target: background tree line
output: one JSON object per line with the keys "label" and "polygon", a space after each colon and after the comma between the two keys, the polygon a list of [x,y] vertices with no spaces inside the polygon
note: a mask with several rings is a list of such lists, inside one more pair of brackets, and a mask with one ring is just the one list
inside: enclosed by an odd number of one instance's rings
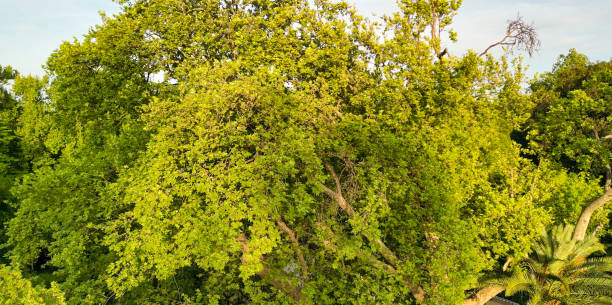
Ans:
{"label": "background tree line", "polygon": [[[398,12],[376,23],[361,16],[347,3],[331,1],[273,0],[122,0],[123,11],[93,28],[81,41],[65,42],[48,58],[45,78],[22,76],[7,66],[0,68],[0,178],[2,263],[0,296],[9,304],[481,304],[501,292],[527,291],[533,304],[582,304],[611,301],[611,261],[604,256],[603,242],[610,242],[612,131],[612,62],[593,63],[574,50],[561,56],[551,71],[531,80],[527,91],[521,61],[494,57],[485,53],[447,54],[439,36],[457,37],[449,26],[462,1],[400,0]],[[493,45],[533,52],[539,43],[533,29],[519,19],[508,23],[507,36]],[[568,264],[552,268],[549,262],[561,260]]]}

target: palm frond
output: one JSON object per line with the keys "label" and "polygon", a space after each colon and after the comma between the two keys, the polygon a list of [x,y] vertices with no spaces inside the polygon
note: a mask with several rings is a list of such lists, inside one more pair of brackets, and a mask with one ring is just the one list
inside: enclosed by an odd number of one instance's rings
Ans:
{"label": "palm frond", "polygon": [[510,296],[515,294],[518,292],[529,292],[535,284],[533,278],[529,276],[526,272],[518,268],[512,275],[504,280],[502,284],[506,286],[505,292],[506,296]]}
{"label": "palm frond", "polygon": [[526,292],[531,296],[528,304],[533,305],[553,304],[578,305],[593,304],[591,305],[609,304],[612,297],[612,270],[612,257],[601,257],[589,258],[592,254],[603,251],[604,247],[595,236],[591,235],[580,241],[572,240],[574,226],[570,225],[560,225],[547,232],[543,231],[532,247],[533,252],[529,257],[521,261],[511,276],[500,279],[495,282],[506,286],[506,295],[510,296],[520,292]]}

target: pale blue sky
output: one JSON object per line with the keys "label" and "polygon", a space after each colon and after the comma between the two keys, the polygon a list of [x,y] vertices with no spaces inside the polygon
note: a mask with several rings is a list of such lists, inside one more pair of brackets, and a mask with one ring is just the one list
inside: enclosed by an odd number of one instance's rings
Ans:
{"label": "pale blue sky", "polygon": [[[609,60],[612,56],[612,0],[590,0],[586,1],[562,0],[464,0],[453,26],[459,34],[459,42],[448,46],[451,53],[455,55],[463,53],[468,49],[479,51],[495,40],[503,37],[506,20],[520,13],[526,20],[534,23],[542,41],[542,49],[532,58],[527,58],[526,63],[530,66],[529,73],[548,71],[560,53],[566,53],[571,48],[575,48],[593,60]],[[23,73],[39,75],[43,74],[42,66],[51,52],[63,41],[81,37],[92,26],[100,22],[99,10],[111,14],[119,11],[119,6],[110,0],[0,0],[0,65],[11,65]],[[392,13],[396,8],[395,0],[347,0],[355,5],[365,15]]]}

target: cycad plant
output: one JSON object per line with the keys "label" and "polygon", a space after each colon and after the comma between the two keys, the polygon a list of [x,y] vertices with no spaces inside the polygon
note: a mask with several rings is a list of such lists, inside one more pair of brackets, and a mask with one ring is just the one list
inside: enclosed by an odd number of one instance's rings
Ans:
{"label": "cycad plant", "polygon": [[554,228],[551,232],[544,231],[534,245],[532,254],[518,266],[511,277],[504,280],[507,297],[522,291],[530,295],[529,305],[587,305],[612,304],[612,257],[589,257],[595,253],[604,251],[604,247],[595,236],[591,235],[580,241],[572,240],[573,226],[569,225],[561,225]]}

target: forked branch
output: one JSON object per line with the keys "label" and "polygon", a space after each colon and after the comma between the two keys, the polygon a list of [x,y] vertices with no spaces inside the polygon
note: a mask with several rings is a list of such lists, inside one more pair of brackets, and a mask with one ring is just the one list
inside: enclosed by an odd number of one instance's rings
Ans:
{"label": "forked branch", "polygon": [[[326,225],[320,222],[316,222],[317,227],[323,231],[324,233],[323,245],[332,252],[338,252],[338,248],[335,242],[338,238],[336,233],[330,228]],[[360,253],[360,257],[364,258],[367,261],[372,264],[375,268],[384,270],[392,274],[396,274],[396,269],[392,266],[378,259],[373,255],[369,253]]]}
{"label": "forked branch", "polygon": [[[335,201],[338,206],[350,217],[355,216],[355,211],[342,195],[342,189],[340,180],[333,167],[331,164],[325,162],[325,166],[334,180],[336,191],[334,191],[322,183],[320,185],[328,196]],[[377,245],[381,254],[389,264],[395,268],[397,267],[398,258],[386,245],[381,239],[373,236],[367,232],[362,232],[363,236],[369,241]],[[411,283],[407,283],[413,295],[418,302],[424,299],[426,295],[425,291],[420,287]]]}
{"label": "forked branch", "polygon": [[280,219],[277,222],[278,226],[288,235],[292,243],[292,246],[300,262],[302,270],[302,281],[305,282],[308,277],[308,266],[301,250],[298,240],[294,231],[289,228],[285,222]]}
{"label": "forked branch", "polygon": [[507,22],[506,35],[501,40],[490,45],[482,52],[478,55],[481,57],[488,53],[493,48],[499,46],[505,46],[510,53],[515,49],[527,52],[530,57],[539,50],[541,43],[537,36],[535,28],[532,24],[528,24],[524,22],[521,16],[517,16],[516,19],[510,20]]}

